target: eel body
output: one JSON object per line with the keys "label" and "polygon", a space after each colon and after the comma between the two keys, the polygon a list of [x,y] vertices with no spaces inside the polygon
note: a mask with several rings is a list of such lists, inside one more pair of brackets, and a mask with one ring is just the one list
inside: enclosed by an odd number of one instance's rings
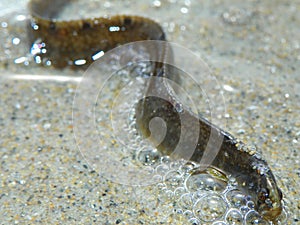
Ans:
{"label": "eel body", "polygon": [[[282,194],[268,165],[256,152],[244,147],[247,146],[229,134],[202,117],[194,114],[180,103],[171,87],[163,79],[175,80],[171,69],[162,63],[155,63],[144,98],[138,101],[136,108],[136,119],[137,127],[144,137],[152,136],[152,141],[159,143],[157,147],[163,154],[186,158],[185,152],[189,152],[188,159],[197,162],[201,161],[207,149],[216,152],[210,164],[235,177],[239,185],[251,195],[254,200],[256,209],[264,218],[273,221],[282,213]],[[63,68],[67,66],[76,67],[76,62],[81,62],[79,66],[87,66],[95,60],[94,56],[100,52],[104,53],[117,46],[130,42],[145,40],[155,40],[166,41],[164,32],[160,25],[154,21],[143,17],[119,15],[107,18],[98,18],[66,21],[56,19],[59,10],[72,0],[56,0],[52,1],[30,0],[29,9],[32,16],[28,31],[32,39],[31,52],[43,63],[47,63],[57,68]],[[163,119],[166,130],[163,140],[157,140],[161,138],[151,134],[150,123],[155,118]],[[171,48],[167,45],[162,49],[153,49],[152,54],[160,54],[160,58],[173,57]],[[182,130],[184,130],[186,137],[181,144],[182,148],[177,153],[173,154],[181,140]],[[159,92],[166,97],[162,98],[158,97],[152,92]],[[196,143],[192,147],[189,143],[195,143],[190,137],[196,137]],[[184,124],[180,122],[184,119]]]}

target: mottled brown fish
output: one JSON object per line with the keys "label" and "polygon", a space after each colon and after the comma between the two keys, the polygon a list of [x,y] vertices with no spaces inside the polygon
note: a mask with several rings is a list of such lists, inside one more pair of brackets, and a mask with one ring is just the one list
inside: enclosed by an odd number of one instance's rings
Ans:
{"label": "mottled brown fish", "polygon": [[[190,145],[186,144],[177,155],[177,157],[185,157],[184,151],[192,151],[188,159],[199,163],[207,148],[217,148],[217,153],[211,164],[228,174],[232,174],[236,179],[240,187],[252,196],[256,205],[256,210],[266,219],[273,221],[282,213],[282,194],[276,183],[274,176],[266,162],[255,152],[247,149],[244,144],[236,139],[231,135],[211,123],[201,116],[193,114],[189,109],[182,106],[175,96],[173,90],[161,79],[154,78],[166,78],[172,80],[174,75],[168,67],[162,63],[156,63],[144,97],[138,103],[136,109],[136,117],[137,127],[145,137],[152,136],[152,141],[160,144],[156,147],[164,154],[172,155],[180,140],[182,127],[189,128],[186,133],[187,141],[189,137],[197,137],[196,144],[193,149],[189,149]],[[32,40],[31,51],[36,57],[40,57],[41,62],[47,62],[58,68],[82,66],[87,66],[95,60],[94,56],[100,52],[105,52],[119,45],[140,40],[166,40],[162,27],[152,20],[137,16],[129,16],[119,15],[107,18],[101,18],[64,21],[55,19],[59,10],[72,0],[56,0],[52,1],[38,0],[30,0],[29,9],[32,16],[30,25],[28,30]],[[151,135],[149,126],[150,122],[157,117],[163,119],[166,126],[166,130],[163,140],[156,140],[155,135]],[[172,57],[170,46],[165,49],[153,49],[157,52],[152,54],[160,54],[160,58]],[[164,99],[150,95],[154,91],[159,91],[165,95]],[[184,117],[184,125],[180,122]],[[194,129],[195,125],[199,129]]]}

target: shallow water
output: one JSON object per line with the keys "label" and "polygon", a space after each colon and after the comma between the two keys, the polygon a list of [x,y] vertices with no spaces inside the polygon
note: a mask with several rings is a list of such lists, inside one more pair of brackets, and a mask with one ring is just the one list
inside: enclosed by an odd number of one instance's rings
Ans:
{"label": "shallow water", "polygon": [[[225,220],[229,224],[244,224],[240,221],[246,220],[248,225],[260,223],[247,221],[258,219],[256,213],[252,209],[251,200],[238,191],[232,196],[232,190],[222,186],[216,191],[210,185],[211,178],[207,177],[194,181],[199,187],[195,189],[190,183],[191,176],[182,168],[163,160],[162,164],[158,164],[159,155],[151,158],[152,151],[140,143],[132,127],[128,127],[127,141],[132,140],[131,144],[121,142],[115,135],[110,123],[104,118],[110,118],[110,114],[104,110],[115,103],[118,88],[126,86],[132,77],[126,78],[123,71],[122,79],[112,80],[98,100],[102,103],[96,114],[97,122],[97,132],[106,137],[100,145],[112,154],[111,158],[117,161],[100,158],[106,171],[94,171],[89,160],[81,155],[73,138],[72,106],[74,93],[84,71],[56,70],[35,65],[28,51],[27,35],[24,31],[26,20],[28,14],[22,0],[17,6],[13,1],[2,1],[1,5],[8,5],[1,11],[1,38],[3,42],[0,47],[1,71],[1,128],[6,131],[1,133],[1,209],[0,214],[4,224],[19,223],[55,223],[148,224],[183,224],[187,223],[220,224]],[[181,44],[202,56],[212,69],[220,85],[219,91],[223,93],[226,105],[226,114],[222,115],[228,124],[217,124],[258,149],[267,160],[273,171],[283,191],[289,209],[288,220],[280,224],[297,224],[300,218],[299,212],[300,202],[298,189],[299,181],[299,135],[300,130],[299,117],[299,97],[300,35],[299,30],[300,18],[296,12],[300,7],[299,2],[274,1],[269,3],[234,1],[204,1],[200,3],[192,1],[140,1],[133,6],[132,2],[126,1],[121,4],[114,1],[92,1],[77,14],[84,17],[88,11],[90,15],[98,15],[100,9],[106,14],[120,13],[145,15],[160,22],[166,31],[169,40]],[[131,164],[140,168],[145,168],[142,164],[146,158],[146,172],[154,177],[154,185],[127,186],[128,175],[134,180],[136,174],[125,173],[121,182],[114,182],[121,169],[117,173],[114,162],[126,168]],[[65,15],[71,14],[79,6],[75,4],[66,10]],[[123,118],[130,126],[130,109]],[[127,112],[121,107],[120,112]]]}

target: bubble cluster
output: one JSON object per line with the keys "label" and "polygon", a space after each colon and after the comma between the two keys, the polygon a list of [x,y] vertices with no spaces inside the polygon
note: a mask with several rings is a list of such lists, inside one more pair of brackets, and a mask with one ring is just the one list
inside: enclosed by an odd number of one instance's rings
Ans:
{"label": "bubble cluster", "polygon": [[[226,181],[221,175],[216,175],[219,171],[215,168],[210,167],[205,171],[199,171],[199,164],[183,161],[177,161],[167,160],[161,157],[154,169],[156,176],[160,177],[156,186],[164,196],[173,200],[176,202],[175,212],[186,217],[190,225],[272,225],[272,223],[263,219],[259,213],[255,209],[255,205],[251,197],[239,190],[233,177],[228,176]],[[284,224],[286,220],[286,210],[284,210],[278,224]],[[155,164],[149,165],[147,166],[152,166]]]}
{"label": "bubble cluster", "polygon": [[221,196],[214,194],[207,194],[207,195],[200,198],[197,201],[193,207],[193,210],[194,214],[197,218],[206,222],[212,222],[218,219],[222,218],[222,217],[225,213],[227,209],[227,205],[226,203]]}

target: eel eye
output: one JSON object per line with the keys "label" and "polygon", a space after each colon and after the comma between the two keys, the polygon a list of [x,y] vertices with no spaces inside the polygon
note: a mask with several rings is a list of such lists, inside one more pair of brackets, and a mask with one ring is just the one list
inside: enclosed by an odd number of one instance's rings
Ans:
{"label": "eel eye", "polygon": [[268,195],[268,191],[266,189],[262,188],[259,192],[258,194],[258,198],[260,202],[265,202],[266,198],[267,200]]}

